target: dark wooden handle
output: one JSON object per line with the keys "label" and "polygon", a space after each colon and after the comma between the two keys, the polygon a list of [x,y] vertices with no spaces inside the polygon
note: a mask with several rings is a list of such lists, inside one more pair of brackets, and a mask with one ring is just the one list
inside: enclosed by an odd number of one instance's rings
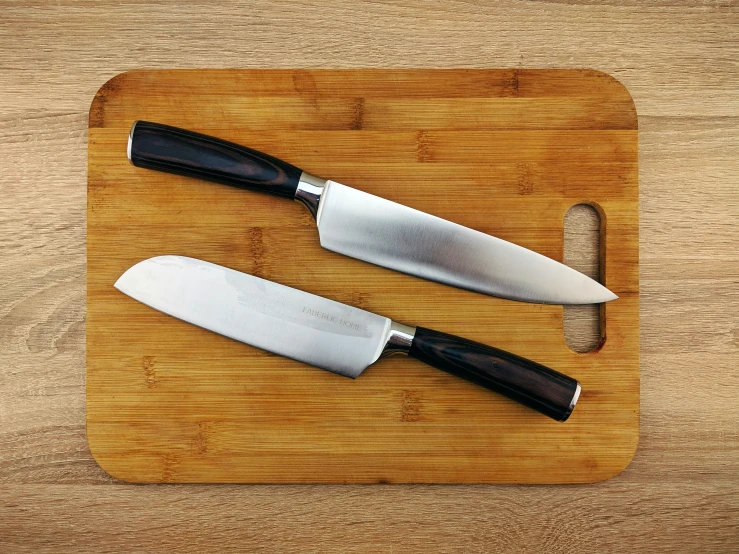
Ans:
{"label": "dark wooden handle", "polygon": [[537,363],[499,349],[440,332],[418,327],[410,349],[409,355],[432,366],[470,381],[504,395],[559,421],[565,421],[570,415],[579,394],[579,385],[576,380]]}
{"label": "dark wooden handle", "polygon": [[285,197],[294,198],[302,170],[288,163],[258,151],[210,136],[156,123],[138,121],[133,125],[129,138],[129,159],[135,166],[204,179],[242,188],[257,190]]}

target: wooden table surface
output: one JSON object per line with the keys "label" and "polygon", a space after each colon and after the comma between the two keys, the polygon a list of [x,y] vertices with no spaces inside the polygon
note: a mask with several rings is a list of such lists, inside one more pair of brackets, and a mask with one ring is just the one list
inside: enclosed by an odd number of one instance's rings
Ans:
{"label": "wooden table surface", "polygon": [[[0,552],[244,551],[645,552],[739,552],[739,258],[739,4],[730,1],[486,2],[472,0],[452,2],[251,2],[136,3],[3,0],[0,11]],[[176,67],[332,68],[351,67],[585,67],[607,71],[630,89],[639,113],[640,138],[641,298],[641,440],[634,461],[621,475],[600,484],[579,486],[138,486],[117,483],[96,466],[85,441],[85,245],[87,116],[94,93],[108,78],[128,69]]]}

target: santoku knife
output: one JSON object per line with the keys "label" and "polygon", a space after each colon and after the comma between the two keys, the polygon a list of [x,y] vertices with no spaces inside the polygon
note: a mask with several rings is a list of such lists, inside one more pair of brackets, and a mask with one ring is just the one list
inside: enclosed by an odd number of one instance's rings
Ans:
{"label": "santoku knife", "polygon": [[435,367],[500,393],[559,421],[567,420],[579,398],[580,386],[576,380],[532,361],[492,347],[426,328],[403,325],[376,314],[204,261],[180,256],[161,256],[142,261],[127,270],[115,283],[115,287],[136,300],[177,318],[239,341],[352,378],[358,377],[369,365],[389,354],[404,353]]}
{"label": "santoku knife", "polygon": [[209,136],[155,123],[139,121],[134,123],[129,135],[128,158],[136,166],[211,180],[241,188],[258,190],[297,200],[305,205],[316,219],[321,245],[326,249],[409,274],[485,294],[521,301],[556,304],[582,304],[607,302],[618,297],[597,282],[563,264],[514,244],[379,197],[357,190],[336,182],[315,177],[288,163],[252,149]]}

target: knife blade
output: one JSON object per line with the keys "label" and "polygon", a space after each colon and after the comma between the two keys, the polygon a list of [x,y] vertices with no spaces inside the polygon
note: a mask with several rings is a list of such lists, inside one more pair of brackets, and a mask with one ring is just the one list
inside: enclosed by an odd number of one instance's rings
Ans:
{"label": "knife blade", "polygon": [[406,354],[430,365],[502,394],[559,421],[566,421],[579,399],[581,387],[576,380],[537,363],[499,349],[426,328],[409,326],[373,313],[201,260],[179,256],[159,256],[142,261],[128,269],[113,285],[121,292],[159,311],[238,341],[348,377],[356,378],[370,365],[387,355]]}
{"label": "knife blade", "polygon": [[318,178],[288,163],[258,151],[213,137],[157,123],[136,121],[131,128],[128,144],[128,158],[135,166],[205,179],[245,189],[257,190],[296,200],[304,204],[316,220],[321,246],[329,250],[412,275],[484,294],[515,300],[551,304],[580,304],[599,303],[615,300],[617,296],[598,282],[567,266],[528,249],[469,228],[347,186],[335,181]]}

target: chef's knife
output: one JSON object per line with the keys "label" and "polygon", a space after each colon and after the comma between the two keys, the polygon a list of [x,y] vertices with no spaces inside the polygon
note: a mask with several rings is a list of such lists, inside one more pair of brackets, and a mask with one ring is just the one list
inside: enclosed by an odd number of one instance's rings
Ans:
{"label": "chef's knife", "polygon": [[180,256],[161,256],[142,261],[127,270],[114,285],[117,289],[142,303],[180,319],[236,340],[352,378],[358,377],[369,365],[389,354],[404,353],[435,367],[500,393],[559,421],[567,420],[580,395],[580,386],[576,380],[537,363],[498,349],[441,332],[400,324],[382,316],[204,261]]}
{"label": "chef's knife", "polygon": [[409,274],[469,290],[515,300],[555,304],[581,304],[605,302],[618,298],[604,286],[567,266],[520,246],[341,184],[313,176],[286,162],[252,149],[209,136],[155,123],[139,121],[134,123],[129,135],[128,156],[133,164],[140,167],[201,178],[242,188],[257,190],[296,200],[304,204],[316,219],[321,245],[326,249]]}

